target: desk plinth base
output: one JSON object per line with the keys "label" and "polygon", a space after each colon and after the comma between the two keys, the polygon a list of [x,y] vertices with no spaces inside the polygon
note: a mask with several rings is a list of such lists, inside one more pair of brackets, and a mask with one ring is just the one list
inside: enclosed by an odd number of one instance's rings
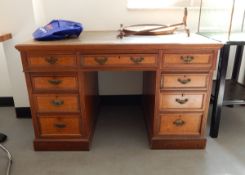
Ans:
{"label": "desk plinth base", "polygon": [[36,151],[89,151],[90,149],[90,142],[87,140],[73,139],[75,140],[53,140],[43,139],[37,140],[36,138],[33,143],[35,152]]}
{"label": "desk plinth base", "polygon": [[[41,139],[43,140],[34,140],[34,150],[37,151],[89,151],[90,149],[90,142],[85,140],[68,140],[70,141],[64,140],[46,140]],[[200,139],[193,139],[189,140],[179,139],[152,139],[150,144],[150,148],[153,149],[205,149],[206,145],[206,140],[207,139],[204,138]]]}
{"label": "desk plinth base", "polygon": [[150,145],[151,149],[205,149],[206,145],[206,140],[205,138],[201,138],[199,139],[187,139],[189,140],[181,139],[152,139]]}

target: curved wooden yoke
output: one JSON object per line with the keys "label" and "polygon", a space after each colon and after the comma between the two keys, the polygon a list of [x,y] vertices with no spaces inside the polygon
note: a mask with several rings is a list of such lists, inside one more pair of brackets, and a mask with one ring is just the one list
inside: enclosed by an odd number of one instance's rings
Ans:
{"label": "curved wooden yoke", "polygon": [[124,27],[122,23],[120,26],[118,37],[122,39],[123,37],[133,35],[163,35],[172,34],[177,30],[184,30],[189,38],[190,34],[190,32],[187,26],[187,20],[188,12],[186,7],[184,10],[184,14],[182,22],[174,24],[169,25],[153,24],[141,24],[128,26]]}

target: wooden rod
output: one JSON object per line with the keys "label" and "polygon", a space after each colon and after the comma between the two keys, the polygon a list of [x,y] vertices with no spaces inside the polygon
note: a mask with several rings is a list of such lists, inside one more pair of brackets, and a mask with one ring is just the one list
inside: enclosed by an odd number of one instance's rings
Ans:
{"label": "wooden rod", "polygon": [[198,34],[200,31],[200,25],[201,17],[202,9],[203,1],[201,0],[200,3],[199,15],[198,24]]}
{"label": "wooden rod", "polygon": [[12,34],[10,33],[6,33],[8,34],[0,34],[0,42],[3,42],[12,38]]}
{"label": "wooden rod", "polygon": [[232,25],[234,12],[235,4],[235,0],[233,0],[233,4],[231,14],[230,22],[228,34],[228,40],[230,40],[230,37]]}
{"label": "wooden rod", "polygon": [[242,21],[241,32],[243,32],[244,28],[245,16],[245,11],[244,9],[243,17]]}

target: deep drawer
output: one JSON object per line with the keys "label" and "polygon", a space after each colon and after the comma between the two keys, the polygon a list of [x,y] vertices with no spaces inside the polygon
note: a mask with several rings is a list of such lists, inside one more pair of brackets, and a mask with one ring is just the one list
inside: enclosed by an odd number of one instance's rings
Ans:
{"label": "deep drawer", "polygon": [[157,65],[156,55],[148,54],[141,54],[143,55],[137,54],[128,55],[124,54],[119,54],[121,55],[85,55],[81,56],[81,65],[84,66],[150,66]]}
{"label": "deep drawer", "polygon": [[161,93],[160,96],[160,110],[203,110],[206,98],[206,93],[202,92],[185,92],[181,93],[177,92],[167,92],[165,93]]}
{"label": "deep drawer", "polygon": [[78,80],[76,76],[60,76],[56,75],[54,76],[31,76],[32,85],[34,90],[77,90],[78,88]]}
{"label": "deep drawer", "polygon": [[74,94],[39,94],[34,96],[36,107],[38,112],[78,112],[80,111],[79,104],[79,99],[78,95]]}
{"label": "deep drawer", "polygon": [[201,127],[203,115],[202,113],[188,113],[184,114],[165,114],[160,116],[160,122],[159,135],[200,135],[201,131]]}
{"label": "deep drawer", "polygon": [[212,54],[164,54],[163,58],[162,59],[162,63],[161,67],[163,68],[167,67],[172,68],[211,68],[212,64]]}
{"label": "deep drawer", "polygon": [[79,117],[79,116],[74,115],[62,116],[50,115],[48,116],[41,116],[38,118],[39,122],[40,134],[41,137],[79,137],[81,134],[80,129],[81,125],[81,121]]}
{"label": "deep drawer", "polygon": [[207,74],[190,74],[186,73],[188,74],[165,74],[161,75],[161,89],[170,88],[207,88],[209,75]]}

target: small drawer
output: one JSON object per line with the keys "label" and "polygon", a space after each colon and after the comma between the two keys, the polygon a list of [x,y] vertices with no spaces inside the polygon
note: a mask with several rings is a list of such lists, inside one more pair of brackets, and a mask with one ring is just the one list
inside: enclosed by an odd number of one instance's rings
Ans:
{"label": "small drawer", "polygon": [[181,93],[177,92],[170,92],[166,93],[161,93],[160,96],[160,110],[203,110],[205,106],[206,94],[207,93],[197,92],[185,92]]}
{"label": "small drawer", "polygon": [[31,77],[33,89],[36,90],[77,90],[78,88],[78,81],[76,76],[58,76],[54,75],[56,76],[33,76]]}
{"label": "small drawer", "polygon": [[165,114],[160,116],[160,124],[159,135],[200,135],[201,131],[201,126],[202,122],[203,114],[199,113],[187,113],[185,114]]}
{"label": "small drawer", "polygon": [[156,55],[146,54],[142,55],[138,54],[128,55],[121,54],[123,55],[87,55],[81,56],[81,65],[84,66],[150,66],[155,65],[157,64]]}
{"label": "small drawer", "polygon": [[29,66],[32,67],[67,67],[75,67],[76,65],[76,55],[56,55],[46,55],[30,54],[27,59],[28,63]]}
{"label": "small drawer", "polygon": [[171,68],[211,68],[212,64],[212,54],[166,54],[163,56],[162,63],[162,68],[168,67]]}
{"label": "small drawer", "polygon": [[207,88],[208,81],[209,77],[208,74],[163,74],[161,77],[161,89],[174,88]]}
{"label": "small drawer", "polygon": [[68,136],[73,137],[77,137],[81,136],[80,128],[81,126],[81,121],[79,117],[79,116],[74,115],[64,116],[59,116],[53,115],[55,116],[41,116],[38,118],[39,122],[40,134],[41,137],[51,137],[58,136],[63,137]]}
{"label": "small drawer", "polygon": [[38,113],[39,112],[47,112],[45,113],[52,112],[78,112],[80,111],[79,104],[79,99],[78,95],[72,94],[37,94],[39,95],[34,95],[34,97]]}

